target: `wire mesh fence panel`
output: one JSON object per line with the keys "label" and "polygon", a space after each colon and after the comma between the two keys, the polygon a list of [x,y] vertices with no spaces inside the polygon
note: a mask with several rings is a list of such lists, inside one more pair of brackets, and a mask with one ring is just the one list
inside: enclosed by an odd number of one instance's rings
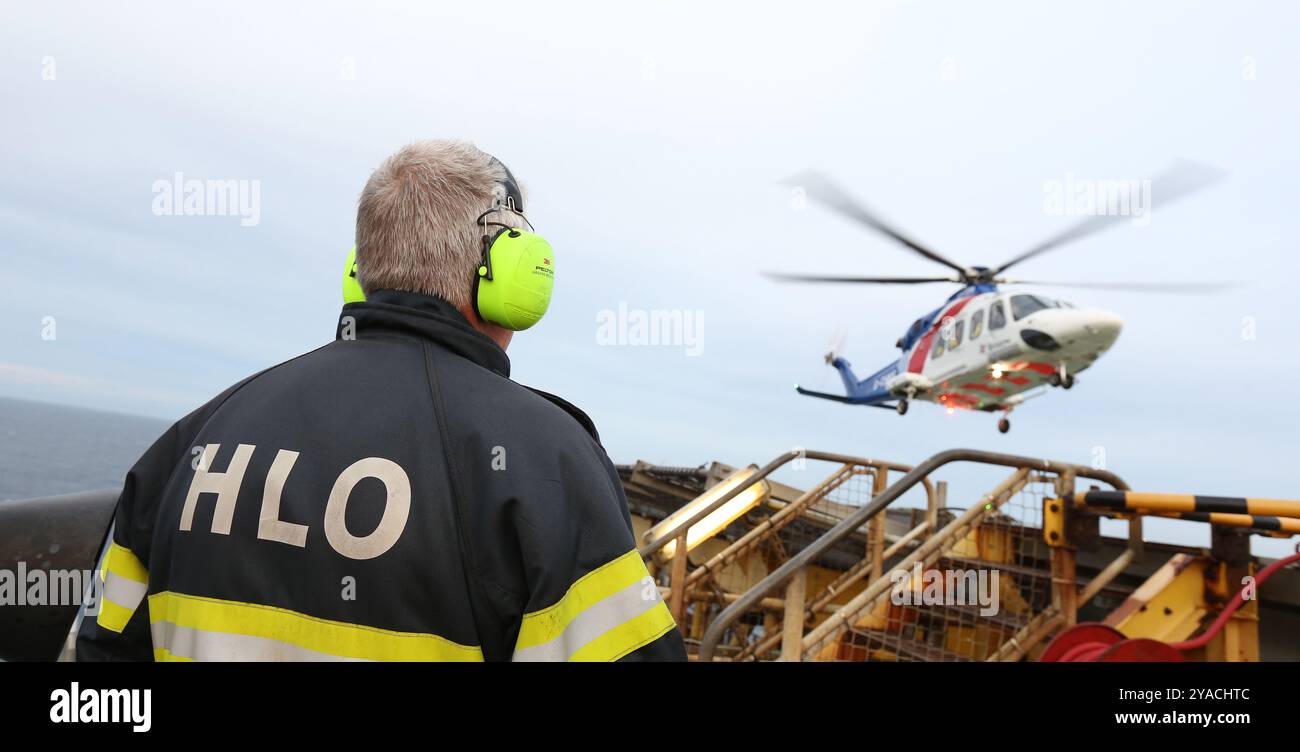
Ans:
{"label": "wire mesh fence panel", "polygon": [[[877,481],[875,470],[855,466],[843,480],[830,488],[781,531],[779,536],[781,547],[786,554],[791,555],[802,550],[834,527],[859,508],[870,501]],[[865,552],[868,545],[869,526],[864,525],[849,537],[846,545],[829,557],[828,565],[844,564],[846,556],[855,561]]]}
{"label": "wire mesh fence panel", "polygon": [[[708,539],[692,545],[681,581],[680,621],[689,648],[694,651],[719,614],[746,595],[747,611],[732,613],[716,644],[716,656],[725,660],[774,660],[793,649],[789,656],[806,660],[865,661],[968,661],[1023,658],[1022,641],[1053,614],[1052,548],[1043,539],[1043,501],[1056,495],[1057,477],[1050,472],[1019,467],[991,493],[968,505],[939,510],[881,508],[852,530],[839,530],[834,539],[825,536],[889,486],[889,470],[872,465],[848,461],[827,466],[831,473],[806,493],[787,487],[780,498],[768,497]],[[771,574],[816,542],[818,554],[804,563],[793,580],[784,577],[771,586]],[[671,566],[659,567],[660,586],[672,587]]]}
{"label": "wire mesh fence panel", "polygon": [[[1042,499],[1054,494],[1051,478],[1034,477],[1001,499],[981,499],[978,519],[955,534],[933,553],[908,568],[888,571],[889,589],[870,603],[842,634],[809,658],[820,660],[853,661],[974,661],[992,658],[1002,646],[1029,628],[1033,619],[1052,604],[1051,554],[1042,536]],[[940,515],[940,527],[958,517],[955,509]]]}
{"label": "wire mesh fence panel", "polygon": [[[686,635],[688,646],[693,649],[710,622],[721,610],[793,556],[824,535],[872,498],[886,484],[885,470],[863,465],[847,464],[840,467],[795,502],[761,504],[731,525],[722,535],[692,553],[693,568],[687,579]],[[770,659],[776,657],[788,605],[786,592],[771,593],[731,626],[718,646],[718,655],[735,659]],[[859,564],[877,546],[884,545],[880,525],[866,524],[808,566],[798,595],[805,606],[818,598],[827,601],[826,594],[845,571]]]}

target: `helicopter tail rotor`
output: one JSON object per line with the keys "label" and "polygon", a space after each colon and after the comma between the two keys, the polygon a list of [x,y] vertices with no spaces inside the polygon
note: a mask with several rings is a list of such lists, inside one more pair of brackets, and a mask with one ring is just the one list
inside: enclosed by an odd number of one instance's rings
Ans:
{"label": "helicopter tail rotor", "polygon": [[825,363],[832,366],[834,361],[839,355],[842,349],[847,333],[847,329],[841,325],[835,331],[829,344],[828,350],[824,356]]}

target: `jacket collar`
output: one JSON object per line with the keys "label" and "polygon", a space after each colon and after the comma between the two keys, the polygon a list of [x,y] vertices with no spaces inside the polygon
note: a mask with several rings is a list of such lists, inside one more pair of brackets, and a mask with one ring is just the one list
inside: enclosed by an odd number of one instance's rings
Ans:
{"label": "jacket collar", "polygon": [[365,302],[347,304],[343,306],[336,331],[336,340],[344,338],[344,317],[352,317],[352,330],[358,338],[387,332],[411,335],[431,340],[451,351],[504,377],[509,378],[510,364],[508,356],[495,342],[472,327],[462,314],[448,302],[437,297],[411,292],[392,290],[376,290],[368,294]]}

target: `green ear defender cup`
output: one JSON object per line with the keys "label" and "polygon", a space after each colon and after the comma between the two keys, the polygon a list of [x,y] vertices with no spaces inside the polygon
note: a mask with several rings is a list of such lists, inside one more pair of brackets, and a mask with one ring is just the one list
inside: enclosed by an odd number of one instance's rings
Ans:
{"label": "green ear defender cup", "polygon": [[476,310],[482,319],[514,331],[526,330],[537,323],[547,311],[552,294],[554,275],[554,258],[550,244],[539,235],[517,228],[502,228],[492,237],[484,236],[485,254],[475,276],[474,302]]}
{"label": "green ear defender cup", "polygon": [[365,295],[357,278],[356,249],[355,246],[347,253],[342,281],[342,296],[345,304],[365,301]]}

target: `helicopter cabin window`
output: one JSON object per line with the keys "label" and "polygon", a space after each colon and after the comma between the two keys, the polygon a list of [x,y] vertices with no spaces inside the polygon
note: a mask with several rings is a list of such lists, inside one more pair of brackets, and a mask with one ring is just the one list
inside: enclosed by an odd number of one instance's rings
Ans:
{"label": "helicopter cabin window", "polygon": [[984,318],[984,310],[981,309],[972,314],[971,318],[970,339],[975,340],[980,336],[983,330]]}
{"label": "helicopter cabin window", "polygon": [[945,338],[942,336],[935,336],[935,343],[931,354],[932,359],[937,359],[943,355],[945,348]]}
{"label": "helicopter cabin window", "polygon": [[1050,308],[1059,307],[1054,301],[1036,296],[1035,295],[1013,295],[1010,299],[1012,314],[1015,320],[1019,320],[1038,311]]}
{"label": "helicopter cabin window", "polygon": [[949,350],[954,350],[961,344],[963,337],[965,325],[965,319],[956,322],[953,326],[951,332],[951,337],[947,345]]}
{"label": "helicopter cabin window", "polygon": [[991,304],[989,311],[989,329],[994,330],[1003,328],[1006,324],[1006,320],[1003,302],[999,300]]}

